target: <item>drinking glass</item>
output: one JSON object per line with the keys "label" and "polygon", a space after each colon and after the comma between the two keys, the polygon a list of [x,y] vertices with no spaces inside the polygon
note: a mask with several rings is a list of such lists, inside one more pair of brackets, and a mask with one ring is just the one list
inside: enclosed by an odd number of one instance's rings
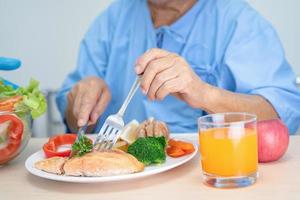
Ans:
{"label": "drinking glass", "polygon": [[258,175],[258,155],[256,115],[245,113],[219,113],[203,116],[198,119],[200,152],[201,156],[201,162],[204,179],[204,183],[211,186],[219,188],[232,188],[243,187],[254,184],[256,182]]}

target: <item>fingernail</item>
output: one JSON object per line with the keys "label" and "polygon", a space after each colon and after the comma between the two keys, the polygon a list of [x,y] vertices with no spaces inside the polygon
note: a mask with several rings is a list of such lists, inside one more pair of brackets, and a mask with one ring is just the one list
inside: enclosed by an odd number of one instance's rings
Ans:
{"label": "fingernail", "polygon": [[151,101],[153,101],[153,99],[149,96],[148,95],[148,100]]}
{"label": "fingernail", "polygon": [[148,94],[147,93],[147,91],[146,90],[142,88],[141,90],[144,95]]}
{"label": "fingernail", "polygon": [[98,119],[98,114],[96,113],[95,112],[92,116],[92,119],[95,123]]}
{"label": "fingernail", "polygon": [[79,119],[78,122],[78,126],[80,126],[80,127],[84,125],[84,123],[85,123],[83,119]]}
{"label": "fingernail", "polygon": [[141,73],[142,67],[139,65],[138,64],[135,68],[136,73],[139,74]]}

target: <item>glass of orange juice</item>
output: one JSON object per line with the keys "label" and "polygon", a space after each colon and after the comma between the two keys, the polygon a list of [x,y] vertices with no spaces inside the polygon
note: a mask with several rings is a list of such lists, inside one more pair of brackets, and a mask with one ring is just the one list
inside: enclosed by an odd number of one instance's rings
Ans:
{"label": "glass of orange juice", "polygon": [[218,114],[214,114],[203,116],[198,119],[199,135],[199,139],[202,170],[203,170],[204,182],[208,185],[220,188],[231,188],[242,187],[254,184],[258,176],[258,157],[256,116],[251,114],[243,113],[220,113]]}

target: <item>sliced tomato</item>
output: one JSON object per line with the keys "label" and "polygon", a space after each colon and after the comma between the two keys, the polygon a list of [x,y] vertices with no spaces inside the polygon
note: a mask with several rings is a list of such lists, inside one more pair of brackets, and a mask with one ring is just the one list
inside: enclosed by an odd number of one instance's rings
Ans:
{"label": "sliced tomato", "polygon": [[0,163],[3,161],[7,160],[15,155],[18,151],[20,147],[22,142],[22,138],[24,127],[24,125],[21,119],[14,115],[8,114],[3,114],[5,115],[0,115],[0,124],[4,123],[8,121],[11,123],[8,127],[7,137],[6,141],[3,142],[0,147]]}
{"label": "sliced tomato", "polygon": [[63,151],[57,151],[60,145],[61,146],[70,144],[72,145],[76,140],[77,135],[75,134],[63,134],[61,135],[57,135],[49,138],[48,142],[43,145],[43,150],[45,154],[46,157],[48,158],[56,156],[63,157],[67,157],[70,155],[71,151],[71,149],[70,149]]}

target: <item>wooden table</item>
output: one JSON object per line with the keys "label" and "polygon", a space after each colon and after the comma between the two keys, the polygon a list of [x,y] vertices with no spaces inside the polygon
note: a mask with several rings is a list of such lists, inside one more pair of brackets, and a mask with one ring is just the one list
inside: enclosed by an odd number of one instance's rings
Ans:
{"label": "wooden table", "polygon": [[[19,199],[32,200],[45,200],[49,199],[58,200],[74,200],[78,199],[85,200],[102,200],[106,199],[111,200],[124,200],[128,199],[132,200],[136,199],[141,200],[169,199],[173,200],[208,199],[220,199],[218,200],[228,199],[232,200],[237,199],[249,199],[254,200],[258,199],[283,200],[300,200],[300,136],[291,136],[291,139],[288,151],[284,157],[279,161],[268,164],[261,164],[259,167],[260,176],[256,184],[247,188],[235,189],[219,189],[211,188],[202,184],[201,169],[199,163],[199,156],[186,164],[170,171],[160,174],[136,180],[120,182],[93,184],[64,183],[43,179],[29,174],[24,167],[24,163],[27,157],[41,148],[46,139],[32,139],[24,152],[15,160],[0,169],[0,200],[15,200]],[[190,134],[184,136],[190,139],[197,140],[197,134]]]}

